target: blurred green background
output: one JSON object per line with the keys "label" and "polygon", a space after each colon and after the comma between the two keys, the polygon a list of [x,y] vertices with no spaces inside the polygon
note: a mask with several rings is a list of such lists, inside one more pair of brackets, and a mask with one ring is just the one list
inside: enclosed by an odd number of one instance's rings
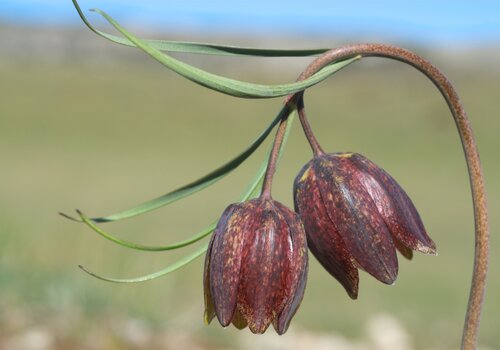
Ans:
{"label": "blurred green background", "polygon": [[[381,285],[362,272],[359,301],[351,301],[337,282],[322,269],[312,255],[306,295],[287,335],[278,338],[271,329],[265,336],[251,337],[248,331],[224,330],[215,321],[209,326],[203,325],[202,258],[167,277],[141,284],[115,285],[91,278],[76,267],[79,263],[98,273],[118,277],[130,277],[157,271],[193,249],[189,248],[177,252],[147,253],[127,250],[101,238],[85,226],[61,218],[57,212],[71,213],[77,207],[89,215],[109,214],[167,192],[212,170],[245,148],[280,109],[282,100],[243,100],[217,94],[181,79],[132,49],[117,48],[84,31],[80,34],[92,49],[88,57],[77,50],[68,56],[35,60],[25,55],[0,57],[0,349],[245,349],[250,348],[289,349],[304,343],[304,347],[345,349],[388,348],[377,337],[377,329],[387,324],[410,349],[455,349],[459,344],[471,276],[473,245],[473,217],[466,167],[455,126],[443,100],[433,85],[414,69],[378,59],[366,59],[352,65],[329,80],[309,90],[305,98],[313,129],[326,150],[360,152],[390,172],[411,196],[438,248],[438,257],[417,254],[411,263],[400,258],[400,275],[395,286]],[[488,50],[445,52],[420,46],[411,48],[435,62],[454,83],[471,118],[481,154],[489,197],[492,233],[498,232],[499,192],[500,183],[498,99],[500,72]],[[167,244],[190,236],[217,218],[228,204],[236,200],[259,165],[269,146],[269,141],[250,160],[225,179],[199,194],[141,217],[102,226],[123,238],[146,244]],[[275,59],[204,59],[197,57],[192,61],[204,68],[239,79],[268,83],[292,82],[309,60]],[[292,184],[295,175],[311,155],[297,122],[278,171],[273,192],[276,199],[292,206]],[[483,349],[500,349],[498,326],[500,282],[498,264],[499,242],[493,233],[489,283],[479,343]]]}

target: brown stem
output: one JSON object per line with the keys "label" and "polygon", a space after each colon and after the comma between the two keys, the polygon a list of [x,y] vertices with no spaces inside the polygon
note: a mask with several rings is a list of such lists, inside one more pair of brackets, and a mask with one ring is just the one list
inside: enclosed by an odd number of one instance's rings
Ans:
{"label": "brown stem", "polygon": [[297,107],[300,123],[301,121],[302,128],[309,143],[313,151],[314,156],[318,156],[324,154],[324,152],[317,140],[311,128],[306,115],[303,98],[303,92],[297,100]]}
{"label": "brown stem", "polygon": [[280,122],[273,142],[273,146],[270,154],[262,188],[261,194],[261,198],[271,199],[271,194],[272,180],[275,172],[279,156],[281,146],[286,132],[286,128],[288,121],[288,117],[292,109],[293,104],[289,99],[286,103],[287,105],[288,111]]}
{"label": "brown stem", "polygon": [[[489,232],[486,196],[482,171],[478,151],[469,120],[456,92],[450,82],[438,69],[425,59],[407,50],[391,46],[378,44],[356,44],[330,50],[313,61],[301,75],[300,80],[309,77],[327,64],[359,55],[365,57],[374,56],[394,59],[408,64],[416,68],[429,78],[439,90],[449,106],[458,130],[466,159],[472,194],[475,224],[475,254],[472,280],[463,333],[461,349],[468,350],[475,349],[479,327],[481,311],[485,292],[489,252]],[[303,97],[303,92],[287,97],[287,101],[294,100],[299,106]],[[305,119],[305,124],[310,130],[305,113],[301,119]]]}

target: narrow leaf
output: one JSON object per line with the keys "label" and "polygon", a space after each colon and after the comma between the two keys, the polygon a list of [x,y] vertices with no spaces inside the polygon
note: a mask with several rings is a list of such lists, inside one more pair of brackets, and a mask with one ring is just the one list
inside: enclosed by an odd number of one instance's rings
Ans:
{"label": "narrow leaf", "polygon": [[[119,283],[129,283],[142,282],[161,277],[182,267],[188,264],[204,253],[205,253],[208,247],[208,243],[192,254],[185,257],[161,270],[151,274],[134,278],[124,279],[111,278],[98,275],[88,270],[80,265],[79,267],[84,271],[94,277],[105,281]],[[243,201],[258,195],[260,193],[269,157],[266,157],[261,167],[254,177],[241,199]],[[288,116],[287,125],[285,133],[285,136],[279,151],[279,160],[285,147],[294,120],[296,115],[296,111],[294,108],[294,112]],[[86,223],[92,227],[95,227],[91,221],[80,212],[82,219]],[[105,237],[115,242],[117,239],[106,233]],[[128,247],[137,249],[137,245],[132,244]],[[210,233],[215,229],[212,225]]]}
{"label": "narrow leaf", "polygon": [[[152,47],[160,51],[177,52],[211,55],[238,56],[279,57],[301,57],[318,55],[329,50],[325,48],[311,49],[285,49],[281,50],[277,49],[262,49],[233,46],[199,43],[193,42],[141,39],[146,43]],[[131,47],[136,47],[135,44],[126,38],[119,37],[99,30],[92,26],[84,14],[76,0],[72,0],[75,7],[81,19],[91,31],[102,37],[115,43]]]}
{"label": "narrow leaf", "polygon": [[173,191],[134,207],[118,213],[103,217],[91,218],[95,223],[110,222],[124,219],[139,215],[159,208],[191,195],[215,183],[227,175],[241,164],[259,147],[279,121],[287,116],[290,112],[289,107],[284,106],[276,117],[250,146],[241,153],[227,163],[218,168],[206,175],[192,182]]}
{"label": "narrow leaf", "polygon": [[81,211],[77,210],[77,212],[84,223],[86,224],[96,232],[105,238],[113,242],[125,247],[138,250],[147,251],[164,251],[177,249],[185,247],[194,243],[202,239],[212,233],[216,226],[216,223],[213,223],[204,229],[196,235],[188,239],[174,244],[163,246],[150,246],[138,244],[121,239],[117,237],[106,232],[93,223],[88,217],[84,215]]}
{"label": "narrow leaf", "polygon": [[266,85],[244,82],[211,73],[185,63],[165,54],[138,38],[134,36],[122,27],[112,18],[104,12],[98,9],[92,10],[100,14],[112,25],[129,40],[142,50],[160,63],[184,77],[203,86],[228,95],[244,98],[272,98],[287,95],[301,91],[322,81],[330,76],[342,68],[362,57],[358,56],[352,58],[327,65],[318,72],[307,79],[288,84],[270,85]]}
{"label": "narrow leaf", "polygon": [[208,245],[207,243],[193,253],[182,258],[176,262],[159,271],[146,275],[134,278],[121,279],[102,276],[88,270],[81,265],[78,266],[84,271],[90,275],[94,277],[105,281],[117,283],[133,283],[142,282],[154,279],[175,271],[188,264],[206,252]]}
{"label": "narrow leaf", "polygon": [[[196,235],[186,240],[166,246],[148,246],[127,241],[119,238],[103,230],[94,223],[92,219],[83,214],[80,210],[76,210],[82,222],[83,222],[96,232],[105,238],[115,243],[128,248],[145,251],[164,251],[178,249],[194,243],[209,235],[215,229],[216,223],[214,223],[205,228]],[[250,183],[247,189],[241,197],[241,201],[245,201],[260,194],[260,191],[267,166],[269,156],[264,159],[264,160],[261,166]],[[293,115],[288,117],[288,124],[285,133],[285,137],[279,154],[280,157],[285,144],[294,118],[294,113]],[[76,220],[76,219],[61,213],[60,214],[72,220]]]}

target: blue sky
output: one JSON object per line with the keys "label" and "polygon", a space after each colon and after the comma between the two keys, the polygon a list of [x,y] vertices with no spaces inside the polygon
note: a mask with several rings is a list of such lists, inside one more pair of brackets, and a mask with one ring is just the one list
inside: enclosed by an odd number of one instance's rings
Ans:
{"label": "blue sky", "polygon": [[[411,1],[346,1],[342,2],[331,0],[288,1],[276,0],[228,1],[214,0],[81,0],[80,4],[83,9],[98,7],[104,10],[128,27],[143,27],[149,30],[188,30],[192,33],[201,32],[228,33],[252,35],[265,35],[269,33],[283,35],[322,35],[326,37],[361,37],[369,39],[382,39],[409,40],[432,43],[476,44],[486,42],[500,42],[500,1],[441,1],[437,0]],[[1,0],[0,5],[0,21],[6,22],[49,25],[82,25],[69,0]],[[91,21],[99,21],[98,15],[90,14]]]}

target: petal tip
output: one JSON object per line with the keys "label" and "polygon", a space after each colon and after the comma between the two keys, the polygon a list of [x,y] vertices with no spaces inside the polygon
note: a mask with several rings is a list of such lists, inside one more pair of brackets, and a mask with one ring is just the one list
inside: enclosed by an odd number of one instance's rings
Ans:
{"label": "petal tip", "polygon": [[206,309],[204,313],[204,323],[205,325],[209,325],[213,319],[215,315],[216,314],[209,314]]}
{"label": "petal tip", "polygon": [[227,321],[228,320],[224,319],[219,318],[219,320],[218,318],[219,322],[223,328],[227,328],[231,323],[231,320]]}
{"label": "petal tip", "polygon": [[258,323],[252,323],[254,322],[250,323],[249,322],[248,326],[250,330],[253,334],[264,334],[269,326],[271,324],[269,323],[260,322]]}
{"label": "petal tip", "polygon": [[357,300],[358,298],[358,290],[354,290],[356,291],[347,291],[349,297],[353,300]]}
{"label": "petal tip", "polygon": [[394,270],[387,269],[386,272],[386,274],[382,276],[373,276],[375,277],[381,282],[388,285],[394,285],[396,282],[396,278],[397,280],[398,273],[397,268],[394,272]]}
{"label": "petal tip", "polygon": [[233,319],[235,311],[235,309],[230,310],[222,308],[217,308],[217,305],[215,305],[215,315],[216,315],[219,322],[222,327],[228,327],[231,323]]}
{"label": "petal tip", "polygon": [[287,331],[289,327],[290,322],[287,323],[282,321],[278,319],[275,319],[272,324],[277,334],[280,336],[284,335]]}
{"label": "petal tip", "polygon": [[431,255],[437,255],[437,250],[435,245],[432,241],[430,245],[425,245],[419,242],[416,248],[416,250],[424,254]]}

